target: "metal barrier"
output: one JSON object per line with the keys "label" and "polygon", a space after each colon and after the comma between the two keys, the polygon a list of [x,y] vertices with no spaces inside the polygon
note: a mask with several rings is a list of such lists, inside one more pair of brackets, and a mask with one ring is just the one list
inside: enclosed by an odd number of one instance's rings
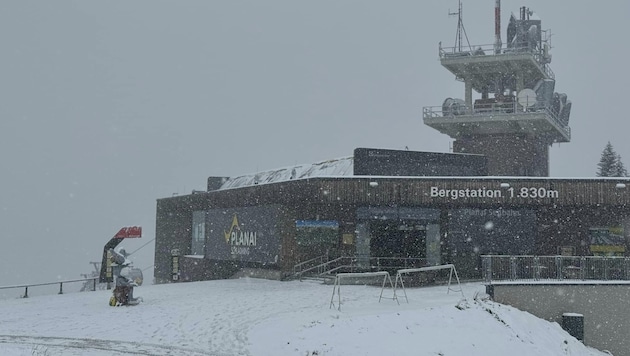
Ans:
{"label": "metal barrier", "polygon": [[59,284],[59,290],[58,294],[63,294],[63,287],[64,283],[68,284],[69,283],[83,282],[92,281],[92,291],[95,291],[99,277],[95,277],[91,278],[72,280],[68,280],[55,282],[32,284],[21,285],[7,286],[0,286],[0,290],[9,289],[24,289],[24,295],[20,296],[23,298],[28,298],[29,287],[33,287],[53,285]]}
{"label": "metal barrier", "polygon": [[388,281],[393,294],[391,298],[392,300],[396,300],[397,303],[400,304],[397,297],[395,288],[392,282],[389,272],[385,271],[380,271],[376,272],[347,273],[340,273],[336,274],[333,287],[333,292],[330,303],[329,308],[333,308],[335,306],[334,299],[335,294],[337,294],[338,298],[337,310],[341,310],[341,303],[342,301],[340,291],[341,284],[344,284],[340,281],[344,278],[356,279],[365,278],[369,279],[382,277],[381,292],[379,298],[379,304],[383,296],[383,292],[386,288],[386,284]]}
{"label": "metal barrier", "polygon": [[[395,279],[394,290],[397,288],[399,283],[404,293],[405,298],[408,304],[408,299],[402,275],[408,274],[431,271],[448,269],[449,271],[447,294],[451,291],[459,291],[465,300],[465,296],[461,287],[460,279],[459,279],[456,268],[453,264],[447,264],[445,265],[431,266],[418,268],[406,269],[401,269],[397,271]],[[455,276],[458,286],[458,290],[451,289],[451,284],[453,275]]]}
{"label": "metal barrier", "polygon": [[397,269],[426,267],[428,264],[426,258],[392,257],[379,257],[357,256],[345,256],[313,265],[314,262],[320,261],[321,257],[300,263],[294,267],[294,271],[293,278],[301,279],[305,276],[317,276],[321,277],[330,276],[335,273],[348,272],[364,272],[391,271],[393,274]]}
{"label": "metal barrier", "polygon": [[439,48],[439,59],[482,56],[499,56],[503,57],[518,56],[525,54],[531,55],[540,67],[550,79],[555,79],[555,75],[545,59],[543,51],[537,50],[533,50],[528,47],[522,47],[502,48],[501,53],[497,54],[495,53],[494,44],[486,44],[470,46],[467,50],[462,50],[457,47],[442,47],[440,43]]}
{"label": "metal barrier", "polygon": [[471,110],[467,107],[465,114],[455,116],[452,110],[445,111],[443,106],[429,106],[423,107],[423,119],[442,118],[451,118],[457,116],[464,116],[468,117],[478,115],[509,115],[513,116],[524,115],[529,115],[533,113],[541,113],[547,116],[570,137],[571,132],[570,128],[567,124],[562,122],[558,116],[558,113],[553,110],[550,103],[541,101],[537,101],[533,108],[528,108],[525,112],[516,101],[512,102],[502,103],[496,105],[479,107],[475,107]]}
{"label": "metal barrier", "polygon": [[490,282],[494,280],[630,280],[630,258],[626,257],[600,256],[542,256],[520,255],[482,255],[482,276],[485,282]]}
{"label": "metal barrier", "polygon": [[322,269],[328,261],[327,256],[323,255],[296,264],[293,268],[293,275],[300,275],[307,271],[311,271],[312,269],[316,269],[318,274],[324,271]]}

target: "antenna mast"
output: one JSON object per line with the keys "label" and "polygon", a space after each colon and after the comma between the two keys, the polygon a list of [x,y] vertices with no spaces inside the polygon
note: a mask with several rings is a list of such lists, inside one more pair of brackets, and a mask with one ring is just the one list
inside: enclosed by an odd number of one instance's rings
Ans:
{"label": "antenna mast", "polygon": [[500,32],[501,30],[501,19],[500,15],[501,11],[501,2],[500,0],[496,0],[495,3],[495,39],[494,48],[495,54],[500,54],[502,45]]}
{"label": "antenna mast", "polygon": [[[458,12],[448,14],[458,16],[457,34],[455,47],[443,49],[439,44],[440,64],[464,84],[463,99],[447,97],[440,106],[423,108],[424,124],[454,139],[452,153],[483,154],[487,159],[488,176],[522,176],[549,177],[549,148],[554,143],[570,142],[571,134],[569,119],[572,104],[564,93],[555,92],[556,78],[548,64],[551,60],[546,40],[542,33],[542,21],[526,8],[522,8],[520,16],[510,15],[505,38],[501,39],[501,0],[494,0],[494,44],[477,45],[469,43],[463,24],[462,0],[459,0]],[[473,97],[475,93],[480,94],[478,98]],[[474,49],[468,50],[467,45]]]}
{"label": "antenna mast", "polygon": [[459,0],[458,5],[458,12],[449,12],[449,16],[458,15],[458,23],[455,42],[455,47],[458,52],[462,52],[462,34],[466,39],[469,49],[472,50],[463,23],[463,13],[461,0]]}

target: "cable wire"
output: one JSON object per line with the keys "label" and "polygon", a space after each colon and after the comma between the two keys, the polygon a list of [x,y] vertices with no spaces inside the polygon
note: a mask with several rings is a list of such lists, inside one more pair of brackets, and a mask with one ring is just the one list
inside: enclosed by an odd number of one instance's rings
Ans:
{"label": "cable wire", "polygon": [[149,241],[132,252],[128,254],[131,255],[133,254],[147,245],[155,240],[155,238],[153,238],[153,239]]}

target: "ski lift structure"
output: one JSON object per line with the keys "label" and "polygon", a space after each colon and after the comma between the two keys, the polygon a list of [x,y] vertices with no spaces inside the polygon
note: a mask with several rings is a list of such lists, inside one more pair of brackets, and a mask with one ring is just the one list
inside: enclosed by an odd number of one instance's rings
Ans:
{"label": "ski lift structure", "polygon": [[114,280],[113,272],[112,271],[111,254],[110,250],[115,248],[126,238],[142,238],[142,227],[138,226],[132,226],[130,227],[123,227],[104,245],[102,259],[99,276],[99,283],[107,283],[107,289],[111,289],[111,284]]}

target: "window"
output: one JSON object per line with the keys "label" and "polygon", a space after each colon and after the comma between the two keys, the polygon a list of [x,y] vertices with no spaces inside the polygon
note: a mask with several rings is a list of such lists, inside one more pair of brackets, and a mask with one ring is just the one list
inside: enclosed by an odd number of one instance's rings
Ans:
{"label": "window", "polygon": [[205,229],[206,211],[194,211],[193,214],[192,230],[191,253],[193,255],[205,255]]}
{"label": "window", "polygon": [[299,246],[336,246],[338,243],[339,235],[338,231],[339,225],[337,221],[327,220],[298,220],[296,223],[296,241]]}

